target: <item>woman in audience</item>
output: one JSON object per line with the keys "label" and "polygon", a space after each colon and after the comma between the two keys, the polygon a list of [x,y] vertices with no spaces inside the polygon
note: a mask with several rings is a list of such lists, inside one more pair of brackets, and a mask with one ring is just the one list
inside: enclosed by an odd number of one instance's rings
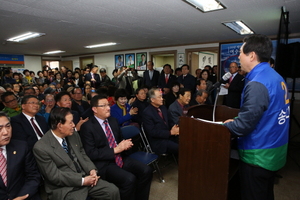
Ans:
{"label": "woman in audience", "polygon": [[85,84],[84,87],[84,93],[82,99],[82,100],[87,101],[87,96],[90,92],[91,94],[91,85],[89,84]]}
{"label": "woman in audience", "polygon": [[144,110],[149,104],[146,99],[147,97],[144,89],[142,88],[138,88],[136,91],[136,100],[133,102],[132,107],[134,107],[138,108],[138,112],[136,116],[134,116],[134,121],[136,121],[140,126],[142,122],[143,112]]}
{"label": "woman in audience", "polygon": [[54,76],[55,79],[54,80],[52,83],[56,83],[54,84],[56,85],[60,83],[60,86],[63,87],[64,86],[64,82],[62,78],[60,73],[56,73]]}
{"label": "woman in audience", "polygon": [[133,115],[136,115],[138,112],[138,108],[129,106],[136,99],[130,99],[128,103],[127,102],[127,93],[125,89],[118,89],[117,91],[116,89],[115,96],[116,104],[112,106],[111,107],[111,116],[116,118],[118,121],[119,126],[123,126],[130,125],[132,122]]}
{"label": "woman in audience", "polygon": [[171,91],[167,94],[164,96],[165,102],[165,106],[168,108],[178,97],[178,93],[180,88],[180,84],[178,82],[174,82],[171,87]]}
{"label": "woman in audience", "polygon": [[209,78],[209,74],[210,74],[208,70],[207,69],[203,69],[201,73],[201,78],[202,78],[206,81],[207,85],[207,89],[205,90],[210,91],[211,87],[212,89],[213,84],[212,83],[208,78]]}
{"label": "woman in audience", "polygon": [[72,83],[70,84],[73,85],[74,85],[74,81],[72,76],[73,74],[74,73],[70,70],[68,70],[66,74],[66,77],[64,77],[63,81],[64,79],[64,84]]}

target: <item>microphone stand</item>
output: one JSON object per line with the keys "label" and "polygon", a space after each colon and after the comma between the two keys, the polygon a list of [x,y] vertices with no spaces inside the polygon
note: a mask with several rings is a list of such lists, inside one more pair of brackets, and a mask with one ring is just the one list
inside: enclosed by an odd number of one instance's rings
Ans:
{"label": "microphone stand", "polygon": [[217,90],[214,104],[213,111],[213,117],[212,115],[213,119],[213,122],[215,122],[215,116],[216,106],[218,98],[220,91],[220,86],[216,88]]}

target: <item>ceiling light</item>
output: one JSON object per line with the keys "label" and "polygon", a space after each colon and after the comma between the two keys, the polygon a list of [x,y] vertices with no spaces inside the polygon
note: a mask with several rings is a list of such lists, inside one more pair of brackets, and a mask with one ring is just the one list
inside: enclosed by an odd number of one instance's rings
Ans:
{"label": "ceiling light", "polygon": [[208,12],[218,10],[226,9],[227,8],[223,5],[217,0],[182,0],[184,1],[195,7],[197,9],[201,10],[203,12]]}
{"label": "ceiling light", "polygon": [[93,45],[85,46],[85,48],[96,48],[100,47],[109,46],[115,45],[118,43],[110,42],[109,43],[105,43]]}
{"label": "ceiling light", "polygon": [[51,54],[64,53],[66,51],[56,50],[55,51],[51,51],[43,53],[44,54]]}
{"label": "ceiling light", "polygon": [[18,36],[7,39],[7,41],[16,42],[18,42],[33,38],[39,37],[43,35],[45,35],[45,33],[43,33],[29,32]]}
{"label": "ceiling light", "polygon": [[254,33],[246,24],[241,21],[234,21],[230,22],[225,22],[221,23],[223,24],[234,31],[241,35],[254,34]]}

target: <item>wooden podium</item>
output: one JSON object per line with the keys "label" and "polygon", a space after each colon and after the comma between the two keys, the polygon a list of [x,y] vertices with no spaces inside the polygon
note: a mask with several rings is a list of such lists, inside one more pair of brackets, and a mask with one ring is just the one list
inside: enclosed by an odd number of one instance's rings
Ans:
{"label": "wooden podium", "polygon": [[[238,161],[236,160],[230,159],[231,141],[230,131],[223,125],[200,121],[194,118],[200,118],[208,120],[212,120],[212,114],[213,106],[207,105],[193,106],[188,110],[187,117],[180,117],[180,131],[179,154],[179,161],[178,200],[226,200],[228,193],[228,182],[238,169]],[[219,105],[216,109],[216,121],[223,121],[237,116],[239,110]]]}

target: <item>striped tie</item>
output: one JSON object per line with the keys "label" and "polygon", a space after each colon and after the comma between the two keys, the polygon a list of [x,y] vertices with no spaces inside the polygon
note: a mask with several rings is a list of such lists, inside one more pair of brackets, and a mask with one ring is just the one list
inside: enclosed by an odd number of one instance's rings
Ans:
{"label": "striped tie", "polygon": [[[108,125],[108,121],[106,120],[104,121],[106,136],[108,140],[110,148],[115,148],[117,145],[113,135],[109,126]],[[121,169],[123,165],[123,161],[122,158],[120,154],[115,154],[115,161],[117,165],[118,165]]]}
{"label": "striped tie", "polygon": [[7,186],[7,166],[6,159],[3,154],[2,152],[3,150],[4,149],[0,148],[0,174],[5,185]]}
{"label": "striped tie", "polygon": [[62,145],[63,149],[67,152],[65,153],[68,153],[68,147],[66,141],[65,137],[64,139],[63,137]]}

